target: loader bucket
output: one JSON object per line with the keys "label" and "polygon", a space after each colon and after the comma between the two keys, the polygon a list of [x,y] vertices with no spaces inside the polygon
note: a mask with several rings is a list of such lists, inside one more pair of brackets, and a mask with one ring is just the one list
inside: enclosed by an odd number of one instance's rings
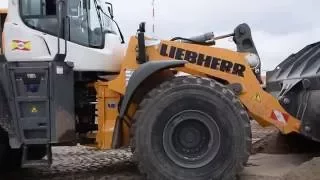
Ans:
{"label": "loader bucket", "polygon": [[320,142],[320,42],[312,44],[305,47],[297,53],[291,55],[283,61],[272,71],[267,72],[266,81],[266,90],[278,99],[282,106],[293,116],[301,120],[301,127],[300,132],[309,138]]}

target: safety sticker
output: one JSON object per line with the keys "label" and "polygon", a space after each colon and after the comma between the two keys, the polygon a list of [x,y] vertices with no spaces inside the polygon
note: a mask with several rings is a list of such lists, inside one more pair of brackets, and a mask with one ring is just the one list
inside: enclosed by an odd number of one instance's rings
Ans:
{"label": "safety sticker", "polygon": [[107,103],[107,106],[109,109],[113,109],[117,108],[117,103],[113,101],[111,101]]}
{"label": "safety sticker", "polygon": [[277,110],[273,110],[271,114],[271,118],[282,123],[286,124],[288,120],[289,116],[288,114],[282,113],[282,112]]}
{"label": "safety sticker", "polygon": [[31,110],[32,113],[38,113],[38,109],[35,107],[34,106]]}
{"label": "safety sticker", "polygon": [[31,42],[29,41],[13,40],[11,45],[12,47],[12,51],[18,50],[23,51],[30,51],[32,47],[31,44]]}
{"label": "safety sticker", "polygon": [[253,96],[253,100],[259,102],[260,104],[262,100],[261,99],[261,95],[258,93],[257,93]]}
{"label": "safety sticker", "polygon": [[60,75],[64,74],[64,68],[61,66],[57,66],[56,68],[56,72],[59,76]]}

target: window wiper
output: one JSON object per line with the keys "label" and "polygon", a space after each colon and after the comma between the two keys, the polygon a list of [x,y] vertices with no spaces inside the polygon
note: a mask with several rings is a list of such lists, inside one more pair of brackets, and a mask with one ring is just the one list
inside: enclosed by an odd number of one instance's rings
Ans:
{"label": "window wiper", "polygon": [[102,8],[98,5],[97,0],[94,0],[94,3],[97,10],[97,13],[100,25],[101,25],[101,32],[103,30],[102,23],[101,13],[99,9],[100,9]]}
{"label": "window wiper", "polygon": [[[124,44],[125,42],[124,37],[120,28],[117,22],[106,13],[104,11],[101,7],[102,6],[97,5],[97,9],[101,12],[103,13],[101,14],[103,14],[110,19],[115,23],[119,32],[121,39],[121,43]],[[96,3],[96,0],[95,1]]]}

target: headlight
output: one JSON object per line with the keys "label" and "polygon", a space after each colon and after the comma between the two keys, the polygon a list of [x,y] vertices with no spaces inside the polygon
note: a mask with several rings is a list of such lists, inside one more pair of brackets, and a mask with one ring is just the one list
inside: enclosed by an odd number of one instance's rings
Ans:
{"label": "headlight", "polygon": [[257,68],[260,64],[260,59],[257,55],[252,53],[248,53],[245,57],[251,68]]}

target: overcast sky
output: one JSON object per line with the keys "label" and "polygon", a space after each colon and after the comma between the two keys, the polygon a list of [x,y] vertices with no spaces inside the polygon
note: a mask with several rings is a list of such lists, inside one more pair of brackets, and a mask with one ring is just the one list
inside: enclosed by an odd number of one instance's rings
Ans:
{"label": "overcast sky", "polygon": [[0,8],[6,7],[7,5],[7,0],[0,0]]}
{"label": "overcast sky", "polygon": [[[253,38],[262,59],[263,69],[271,70],[282,60],[292,53],[300,49],[306,45],[320,40],[320,13],[319,9],[320,5],[320,0],[306,0],[302,1],[294,0],[200,0],[193,1],[179,0],[155,0],[156,8],[156,37],[161,38],[169,38],[175,36],[184,36],[186,37],[212,31],[217,35],[233,32],[233,29],[239,24],[244,22],[250,24],[253,34]],[[138,27],[139,22],[146,21],[149,33],[151,31],[152,19],[152,0],[113,0],[115,13],[115,17],[124,33],[126,37],[134,35]],[[218,43],[218,46],[233,48],[232,42],[229,40]],[[6,3],[5,0],[0,0],[0,6]]]}

